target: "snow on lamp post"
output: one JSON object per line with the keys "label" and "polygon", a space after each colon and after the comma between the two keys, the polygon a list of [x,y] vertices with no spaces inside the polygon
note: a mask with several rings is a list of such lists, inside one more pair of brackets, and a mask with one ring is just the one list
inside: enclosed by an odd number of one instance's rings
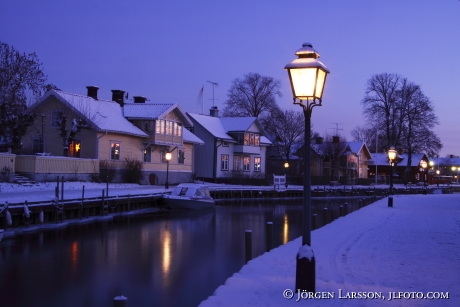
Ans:
{"label": "snow on lamp post", "polygon": [[172,156],[171,152],[167,152],[165,155],[165,158],[167,162],[167,169],[166,178],[165,189],[169,189],[169,163],[172,157]]}
{"label": "snow on lamp post", "polygon": [[393,166],[397,156],[397,152],[393,146],[388,150],[388,157],[390,165],[390,194],[388,200],[388,207],[393,207]]}
{"label": "snow on lamp post", "polygon": [[299,57],[284,67],[288,73],[293,95],[294,104],[297,104],[303,108],[305,119],[304,169],[303,210],[302,244],[296,258],[296,281],[295,290],[300,291],[315,292],[315,259],[311,244],[311,169],[310,162],[311,158],[310,147],[310,143],[311,133],[310,128],[312,108],[316,106],[321,106],[324,87],[327,75],[329,71],[325,65],[316,59],[321,56],[313,49],[312,44],[306,43],[295,54]]}

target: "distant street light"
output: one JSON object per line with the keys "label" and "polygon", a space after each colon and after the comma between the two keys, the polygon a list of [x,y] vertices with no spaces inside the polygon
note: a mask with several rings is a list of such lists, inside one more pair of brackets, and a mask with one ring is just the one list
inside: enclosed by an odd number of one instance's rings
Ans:
{"label": "distant street light", "polygon": [[[422,167],[423,181],[423,185],[425,189],[426,177],[426,172],[428,164],[427,163],[425,160],[421,160],[420,165]],[[426,194],[426,188],[424,191],[424,194]]]}
{"label": "distant street light", "polygon": [[288,186],[287,179],[287,174],[289,166],[289,163],[287,162],[284,163],[285,173],[285,186],[286,190]]}
{"label": "distant street light", "polygon": [[397,156],[397,152],[393,146],[388,150],[388,157],[390,165],[390,194],[388,200],[388,207],[393,207],[393,166]]}
{"label": "distant street light", "polygon": [[169,189],[169,163],[172,157],[172,156],[171,152],[167,152],[165,155],[165,158],[167,162],[167,169],[166,178],[165,189]]}
{"label": "distant street light", "polygon": [[310,129],[312,108],[316,106],[321,106],[324,86],[329,71],[325,65],[316,59],[320,57],[310,43],[304,43],[302,48],[296,51],[297,58],[284,67],[288,72],[290,82],[293,93],[293,103],[300,105],[303,109],[305,119],[304,168],[303,207],[303,216],[302,245],[297,253],[296,272],[296,282],[295,287],[296,291],[305,291],[315,293],[315,259],[311,244],[311,169],[310,162],[311,158],[310,147],[311,132]]}

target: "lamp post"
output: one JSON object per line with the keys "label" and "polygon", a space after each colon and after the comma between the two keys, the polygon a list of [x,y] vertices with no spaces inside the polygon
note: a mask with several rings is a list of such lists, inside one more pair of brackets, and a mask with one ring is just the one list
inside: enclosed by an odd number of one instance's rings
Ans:
{"label": "lamp post", "polygon": [[289,163],[287,162],[284,163],[285,173],[285,186],[287,190],[288,185],[287,180],[287,174],[289,166]]}
{"label": "lamp post", "polygon": [[296,257],[296,279],[295,290],[300,291],[315,292],[315,259],[311,244],[311,167],[310,163],[311,155],[310,151],[311,125],[311,115],[313,107],[322,105],[322,97],[325,81],[329,71],[325,65],[316,59],[320,56],[313,48],[311,44],[305,43],[300,49],[296,51],[297,58],[284,67],[288,72],[290,82],[293,93],[293,103],[302,106],[305,120],[304,167],[303,208],[302,244]]}
{"label": "lamp post", "polygon": [[166,154],[165,152],[165,158],[167,162],[167,169],[166,178],[165,189],[169,189],[169,163],[172,157],[172,156],[171,152],[167,152]]}
{"label": "lamp post", "polygon": [[425,182],[426,178],[424,177],[427,175],[425,175],[427,167],[427,162],[425,160],[421,160],[420,165],[422,169],[423,175],[423,182],[425,187]]}
{"label": "lamp post", "polygon": [[393,146],[388,150],[388,157],[390,165],[390,194],[388,200],[388,207],[393,207],[393,168],[394,162],[397,156],[397,152]]}

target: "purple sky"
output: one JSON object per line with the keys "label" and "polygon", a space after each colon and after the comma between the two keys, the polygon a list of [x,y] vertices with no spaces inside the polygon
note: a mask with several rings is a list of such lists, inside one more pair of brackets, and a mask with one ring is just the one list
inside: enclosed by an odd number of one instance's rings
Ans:
{"label": "purple sky", "polygon": [[361,103],[366,82],[373,75],[386,72],[399,74],[422,87],[423,92],[433,101],[440,124],[435,130],[444,144],[441,155],[451,154],[460,155],[458,102],[460,95],[460,2],[456,0],[397,0],[375,1],[364,0],[278,1],[235,0],[231,1],[186,0],[150,1],[71,1],[55,0],[33,1],[1,1],[0,40],[25,53],[36,52],[50,81],[65,91],[86,94],[86,85],[99,85],[99,97],[111,99],[111,89],[120,89],[129,92],[129,96],[142,95],[157,103],[177,103],[186,111],[200,113],[202,108],[199,92],[204,84],[205,114],[212,104],[212,85],[206,81],[218,82],[219,86],[215,88],[216,105],[222,110],[232,80],[252,71],[281,80],[283,97],[277,100],[281,108],[299,110],[298,106],[292,106],[292,95],[284,66],[295,58],[294,52],[305,42],[310,42],[321,55],[321,60],[331,71],[326,84],[322,107],[314,108],[312,120],[316,132],[332,134],[337,126],[350,141],[350,130],[363,123]]}

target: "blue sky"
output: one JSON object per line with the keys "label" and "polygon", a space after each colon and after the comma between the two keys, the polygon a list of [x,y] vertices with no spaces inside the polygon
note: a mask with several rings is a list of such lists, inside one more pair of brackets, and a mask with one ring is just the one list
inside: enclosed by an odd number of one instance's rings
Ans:
{"label": "blue sky", "polygon": [[186,111],[200,113],[202,108],[199,92],[204,84],[205,114],[212,104],[212,85],[206,81],[219,82],[215,90],[216,106],[222,109],[232,80],[252,71],[281,80],[283,97],[277,100],[281,108],[299,110],[292,102],[292,95],[284,66],[295,58],[294,52],[305,42],[310,42],[321,55],[321,60],[331,71],[326,84],[322,107],[314,108],[312,119],[315,131],[332,134],[337,126],[350,141],[350,132],[355,126],[364,124],[361,104],[367,80],[374,75],[386,72],[399,74],[422,87],[423,92],[433,101],[441,125],[435,128],[444,145],[440,155],[452,154],[460,155],[459,131],[460,63],[460,0],[373,0],[270,1],[252,0],[212,1],[208,0],[120,1],[7,0],[1,2],[0,40],[25,53],[36,52],[50,81],[65,91],[86,94],[86,85],[99,85],[99,97],[110,99],[112,89],[126,90],[130,96],[141,95],[156,103],[177,103]]}

